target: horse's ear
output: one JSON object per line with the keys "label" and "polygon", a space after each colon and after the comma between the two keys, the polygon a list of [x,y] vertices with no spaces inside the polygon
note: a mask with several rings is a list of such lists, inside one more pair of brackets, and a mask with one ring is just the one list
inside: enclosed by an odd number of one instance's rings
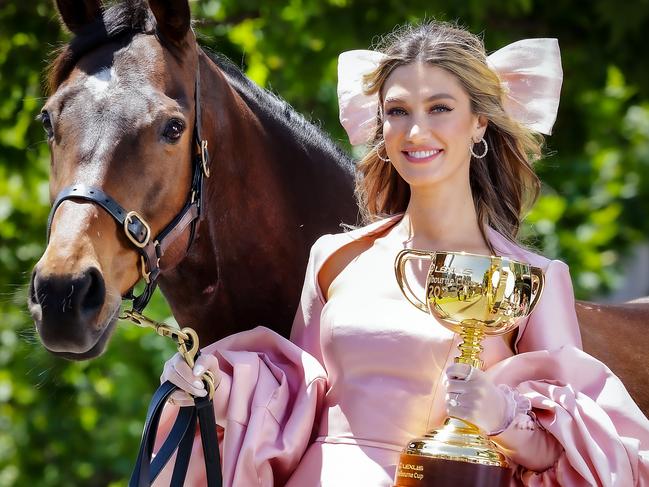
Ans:
{"label": "horse's ear", "polygon": [[149,0],[149,5],[156,19],[157,27],[158,31],[167,39],[175,43],[179,43],[183,41],[190,27],[191,15],[188,0]]}
{"label": "horse's ear", "polygon": [[56,0],[56,5],[63,21],[66,26],[71,32],[75,33],[85,26],[91,23],[101,15],[102,7],[100,0]]}

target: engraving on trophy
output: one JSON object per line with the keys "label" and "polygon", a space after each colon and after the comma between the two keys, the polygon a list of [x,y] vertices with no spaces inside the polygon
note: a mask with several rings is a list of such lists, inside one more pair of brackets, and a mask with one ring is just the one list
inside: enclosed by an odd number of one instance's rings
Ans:
{"label": "engraving on trophy", "polygon": [[402,463],[400,462],[398,466],[397,472],[397,476],[402,478],[406,478],[418,480],[424,480],[424,466],[408,463]]}

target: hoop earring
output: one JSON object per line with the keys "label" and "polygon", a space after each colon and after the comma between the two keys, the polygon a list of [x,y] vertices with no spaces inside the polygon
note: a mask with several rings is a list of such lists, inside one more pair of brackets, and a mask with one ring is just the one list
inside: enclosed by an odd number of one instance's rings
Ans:
{"label": "hoop earring", "polygon": [[374,149],[376,152],[377,157],[381,160],[385,162],[390,162],[390,161],[389,157],[385,158],[382,157],[379,152],[379,148],[382,143],[383,147],[385,144],[384,140],[381,140],[378,145],[374,146]]}
{"label": "hoop earring", "polygon": [[484,151],[483,153],[479,155],[474,152],[473,147],[476,143],[471,144],[469,148],[471,155],[477,159],[481,159],[485,157],[487,154],[489,149],[486,141],[483,137],[477,143],[482,143],[484,146]]}

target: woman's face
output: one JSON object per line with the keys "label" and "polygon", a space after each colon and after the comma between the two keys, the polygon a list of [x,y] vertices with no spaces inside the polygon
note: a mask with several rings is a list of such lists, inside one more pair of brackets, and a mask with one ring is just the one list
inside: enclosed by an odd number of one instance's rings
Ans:
{"label": "woman's face", "polygon": [[404,180],[413,188],[434,186],[440,183],[453,184],[468,179],[470,158],[469,149],[473,141],[479,141],[486,128],[486,119],[472,113],[469,98],[456,77],[445,69],[428,64],[416,62],[396,68],[388,77],[383,86],[383,132],[387,154],[395,168]]}

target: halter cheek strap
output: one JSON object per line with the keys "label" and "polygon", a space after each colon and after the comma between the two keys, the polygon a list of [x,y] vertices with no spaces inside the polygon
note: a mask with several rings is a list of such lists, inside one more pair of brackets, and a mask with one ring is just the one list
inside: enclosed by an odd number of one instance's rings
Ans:
{"label": "halter cheek strap", "polygon": [[68,186],[58,194],[53,204],[48,218],[47,231],[47,239],[49,243],[52,221],[55,213],[60,204],[69,199],[77,199],[96,203],[109,213],[124,231],[126,236],[140,254],[141,273],[147,285],[141,295],[135,297],[132,287],[122,298],[133,300],[133,310],[140,312],[146,307],[157,285],[157,279],[160,274],[160,260],[167,250],[183,233],[189,224],[191,226],[188,250],[195,238],[196,226],[201,216],[201,211],[204,177],[210,177],[210,162],[207,142],[201,135],[200,82],[200,69],[197,68],[195,87],[195,119],[193,137],[199,153],[193,157],[193,172],[192,183],[187,201],[175,218],[153,239],[150,226],[138,212],[133,210],[127,211],[109,195],[99,188],[82,184]]}

